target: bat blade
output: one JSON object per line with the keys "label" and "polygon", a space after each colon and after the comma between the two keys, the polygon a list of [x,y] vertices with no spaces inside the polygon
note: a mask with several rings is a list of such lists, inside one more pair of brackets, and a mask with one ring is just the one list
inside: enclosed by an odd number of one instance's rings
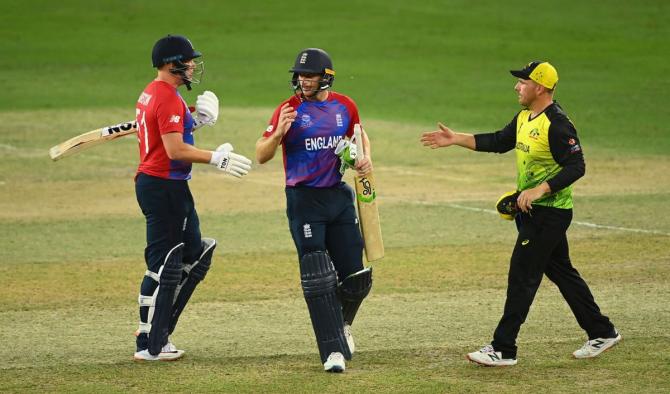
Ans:
{"label": "bat blade", "polygon": [[55,161],[59,160],[100,144],[124,136],[137,133],[136,123],[134,120],[93,130],[74,137],[50,148],[49,154],[51,159]]}
{"label": "bat blade", "polygon": [[369,262],[378,260],[384,257],[384,246],[382,237],[380,221],[377,203],[374,176],[370,173],[364,177],[354,176],[355,183],[356,197],[361,231],[363,238],[366,257]]}

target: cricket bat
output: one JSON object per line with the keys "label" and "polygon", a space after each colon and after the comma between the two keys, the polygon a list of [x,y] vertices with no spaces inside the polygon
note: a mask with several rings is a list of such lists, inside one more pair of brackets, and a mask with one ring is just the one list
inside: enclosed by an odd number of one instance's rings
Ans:
{"label": "cricket bat", "polygon": [[[384,248],[376,197],[376,193],[374,177],[372,172],[362,177],[358,176],[354,176],[356,197],[361,231],[363,238],[366,257],[369,262],[378,260],[384,257]],[[354,137],[359,148],[357,150],[357,160],[364,159],[364,150],[360,124],[354,124]]]}
{"label": "cricket bat", "polygon": [[136,121],[132,120],[118,124],[104,127],[84,133],[52,147],[49,152],[50,158],[54,161],[67,157],[86,149],[114,139],[128,135],[137,133],[137,128]]}

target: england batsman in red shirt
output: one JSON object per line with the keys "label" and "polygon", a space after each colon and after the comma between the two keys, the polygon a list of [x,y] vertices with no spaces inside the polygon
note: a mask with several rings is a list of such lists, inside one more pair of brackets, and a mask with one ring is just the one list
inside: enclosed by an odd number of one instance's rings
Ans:
{"label": "england batsman in red shirt", "polygon": [[240,178],[249,172],[251,161],[242,155],[233,153],[233,146],[227,143],[220,145],[214,152],[194,147],[194,130],[204,125],[215,125],[219,110],[218,99],[214,93],[207,91],[198,96],[193,117],[177,88],[184,85],[190,90],[202,73],[202,62],[195,62],[201,55],[186,37],[175,35],[169,35],[157,41],[152,50],[152,61],[158,75],[139,96],[136,106],[140,161],[135,179],[137,201],[146,219],[147,246],[144,253],[147,269],[141,283],[139,299],[140,317],[134,359],[140,361],[173,360],[181,358],[184,352],[173,345],[169,337],[196,286],[206,276],[216,244],[214,239],[201,237],[198,216],[188,184],[191,174],[192,163],[208,163],[227,174]]}

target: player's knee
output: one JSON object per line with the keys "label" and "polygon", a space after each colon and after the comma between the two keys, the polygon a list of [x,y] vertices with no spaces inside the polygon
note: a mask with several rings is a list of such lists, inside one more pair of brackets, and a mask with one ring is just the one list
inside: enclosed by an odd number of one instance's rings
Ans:
{"label": "player's knee", "polygon": [[320,251],[306,253],[300,261],[301,281],[305,297],[316,297],[332,291],[334,292],[337,287],[337,275],[330,257],[326,252]]}
{"label": "player's knee", "polygon": [[362,302],[368,295],[372,286],[372,267],[369,267],[348,276],[341,282],[338,289],[340,298],[342,304],[343,316],[345,323],[352,324],[355,317]]}

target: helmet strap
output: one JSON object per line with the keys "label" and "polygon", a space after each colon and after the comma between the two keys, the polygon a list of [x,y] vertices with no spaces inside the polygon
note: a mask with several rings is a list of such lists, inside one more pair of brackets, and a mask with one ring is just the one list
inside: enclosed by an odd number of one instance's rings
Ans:
{"label": "helmet strap", "polygon": [[186,75],[186,70],[188,67],[182,62],[178,60],[173,63],[177,67],[171,67],[169,70],[171,74],[177,75],[182,78],[181,79],[183,83],[189,91],[192,90],[191,86],[191,82],[192,82]]}

